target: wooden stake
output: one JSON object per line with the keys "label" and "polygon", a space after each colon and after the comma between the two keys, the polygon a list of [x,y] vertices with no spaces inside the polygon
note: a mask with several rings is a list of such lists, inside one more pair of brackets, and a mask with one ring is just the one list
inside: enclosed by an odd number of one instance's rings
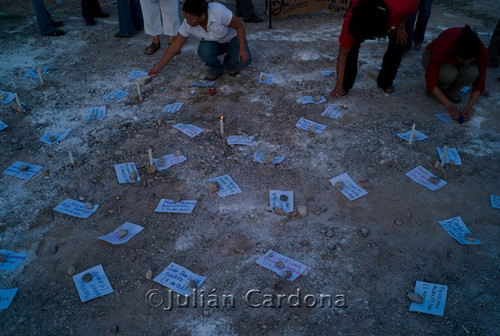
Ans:
{"label": "wooden stake", "polygon": [[413,140],[415,129],[415,125],[416,127],[415,122],[412,127],[408,144],[411,145]]}
{"label": "wooden stake", "polygon": [[154,163],[153,162],[152,149],[148,149],[149,163],[150,166],[153,166]]}
{"label": "wooden stake", "polygon": [[449,147],[445,145],[443,148],[444,150],[442,160],[440,166],[443,167],[444,167],[446,160],[447,153],[449,149]]}
{"label": "wooden stake", "polygon": [[140,88],[140,84],[138,80],[136,83],[138,94],[140,100],[142,100],[141,90]]}
{"label": "wooden stake", "polygon": [[20,101],[20,100],[17,93],[15,93],[15,99],[18,106],[18,110],[21,111],[22,111],[22,107]]}
{"label": "wooden stake", "polygon": [[72,152],[71,150],[68,150],[69,160],[70,158],[70,163],[73,165],[75,165],[75,163]]}
{"label": "wooden stake", "polygon": [[40,81],[40,86],[43,86],[43,80],[42,71],[42,67],[38,66],[36,66],[35,69],[39,77]]}

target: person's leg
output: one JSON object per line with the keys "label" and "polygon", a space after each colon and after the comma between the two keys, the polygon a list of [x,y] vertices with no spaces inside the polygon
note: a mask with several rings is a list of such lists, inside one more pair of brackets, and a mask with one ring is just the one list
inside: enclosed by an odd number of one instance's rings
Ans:
{"label": "person's leg", "polygon": [[144,25],[143,16],[141,8],[140,0],[129,0],[131,14],[132,20],[134,27],[137,31],[143,30],[144,29]]}
{"label": "person's leg", "polygon": [[454,82],[452,82],[448,88],[447,92],[449,92],[450,96],[458,96],[459,92],[463,87],[468,85],[475,81],[479,75],[479,70],[476,64],[471,64],[467,66],[463,65],[457,65],[458,76]]}
{"label": "person's leg", "polygon": [[413,45],[414,33],[415,23],[417,16],[419,12],[419,8],[417,8],[417,10],[409,17],[407,22],[406,25],[406,29],[408,36],[406,48],[405,50],[408,52],[411,51],[412,45]]}
{"label": "person's leg", "polygon": [[51,33],[55,30],[54,25],[54,21],[53,21],[49,12],[44,4],[43,0],[32,0],[33,7],[37,22],[39,30],[42,35],[46,35]]}
{"label": "person's leg", "polygon": [[263,21],[261,18],[257,17],[254,11],[254,8],[252,0],[236,0],[236,9],[237,13],[240,12],[241,16],[242,16],[244,21],[247,22],[254,22],[258,23]]}
{"label": "person's leg", "polygon": [[417,47],[417,43],[421,45],[424,40],[426,28],[431,14],[431,9],[433,0],[420,0],[418,18],[416,23],[414,36],[413,39]]}
{"label": "person's leg", "polygon": [[93,2],[92,7],[93,13],[95,17],[104,18],[110,17],[109,16],[109,14],[103,12],[101,8],[100,4],[98,0],[92,0]]}
{"label": "person's leg", "polygon": [[178,0],[160,0],[161,17],[163,29],[163,34],[169,36],[170,41],[170,37],[174,37],[177,35],[180,25],[178,11],[179,13],[178,6]]}
{"label": "person's leg", "polygon": [[145,54],[150,55],[154,54],[160,47],[160,41],[159,36],[162,31],[162,25],[161,20],[160,7],[159,3],[154,3],[149,0],[140,0],[143,17],[144,25],[144,30],[146,34],[152,36],[152,43],[144,50]]}
{"label": "person's leg", "polygon": [[220,76],[223,72],[223,67],[220,62],[217,56],[225,52],[225,47],[221,44],[217,42],[213,41],[206,41],[202,40],[198,47],[198,54],[202,60],[208,66],[210,73],[216,76]]}
{"label": "person's leg", "polygon": [[94,15],[94,11],[92,5],[92,1],[94,0],[82,0],[81,3],[82,12],[82,16],[84,19],[87,25],[95,25]]}
{"label": "person's leg", "polygon": [[343,87],[346,93],[353,87],[357,74],[358,70],[357,66],[358,62],[358,58],[360,46],[360,43],[354,43],[354,44],[349,51],[346,61],[344,76]]}
{"label": "person's leg", "polygon": [[494,67],[498,67],[500,64],[500,19],[499,19],[494,31],[488,47],[489,61],[489,65],[493,66]]}
{"label": "person's leg", "polygon": [[392,92],[393,81],[395,78],[403,56],[406,45],[396,44],[396,34],[391,35],[389,38],[389,42],[387,50],[384,56],[382,65],[382,69],[379,73],[377,80],[378,86],[388,93]]}
{"label": "person's leg", "polygon": [[456,81],[459,77],[458,66],[451,64],[443,63],[439,70],[438,83],[439,87],[444,94],[450,99],[456,101],[459,96],[458,93],[461,88],[456,85]]}
{"label": "person's leg", "polygon": [[239,57],[239,52],[240,50],[238,37],[234,37],[227,45],[227,53],[224,58],[224,67],[229,70],[232,70],[231,75],[235,75],[240,69],[250,64],[252,60],[250,51],[247,42],[245,47],[248,54],[249,58],[248,62],[244,64],[240,62]]}

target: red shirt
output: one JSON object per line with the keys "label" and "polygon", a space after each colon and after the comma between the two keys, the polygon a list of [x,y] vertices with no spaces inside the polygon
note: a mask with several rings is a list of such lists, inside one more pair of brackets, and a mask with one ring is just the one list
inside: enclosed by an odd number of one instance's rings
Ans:
{"label": "red shirt", "polygon": [[[438,78],[440,69],[443,63],[458,65],[462,64],[457,58],[454,52],[455,41],[462,35],[461,31],[463,27],[457,27],[453,28],[450,28],[444,31],[425,48],[432,53],[431,57],[426,69],[425,76],[427,88],[429,92],[438,86]],[[474,60],[471,64],[477,64],[479,71],[479,76],[473,83],[473,87],[472,91],[480,90],[481,92],[485,89],[486,74],[488,62],[488,52],[481,41],[481,55]]]}
{"label": "red shirt", "polygon": [[[416,10],[420,0],[384,0],[386,5],[389,10],[389,21],[388,30],[393,27],[396,27],[400,22],[401,18],[411,16]],[[341,33],[339,39],[340,46],[346,49],[350,49],[353,45],[355,40],[354,36],[349,33],[349,24],[352,16],[353,10],[359,4],[360,0],[352,0],[351,5],[348,11],[344,20]]]}

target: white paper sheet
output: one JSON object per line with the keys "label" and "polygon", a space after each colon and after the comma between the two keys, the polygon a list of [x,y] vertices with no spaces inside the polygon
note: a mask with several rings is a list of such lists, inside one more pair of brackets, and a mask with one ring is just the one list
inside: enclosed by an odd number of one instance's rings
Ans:
{"label": "white paper sheet", "polygon": [[[73,277],[74,282],[81,300],[83,302],[102,296],[112,293],[113,289],[103,269],[102,265],[98,265],[74,276]],[[92,275],[92,279],[88,282],[84,282],[82,278],[86,273],[90,273]]]}
{"label": "white paper sheet", "polygon": [[85,203],[81,202],[68,198],[63,201],[63,202],[56,206],[53,210],[75,217],[82,218],[87,218],[97,210],[99,206],[98,204],[93,205],[93,209],[88,209]]}
{"label": "white paper sheet", "polygon": [[218,182],[220,186],[220,190],[216,193],[222,198],[223,197],[243,192],[242,191],[233,179],[228,175],[225,175],[210,179],[207,181],[214,181]]}
{"label": "white paper sheet", "polygon": [[[9,167],[3,172],[4,174],[14,176],[18,178],[27,180],[31,178],[44,167],[27,163],[21,161],[17,161]],[[25,171],[21,171],[21,168],[26,166],[29,168]]]}
{"label": "white paper sheet", "polygon": [[[67,129],[62,132],[58,133],[51,133],[49,132],[44,134],[39,140],[49,145],[52,145],[65,139],[68,135],[71,130],[72,129]],[[52,141],[50,139],[51,136],[55,137],[55,139],[56,140]]]}
{"label": "white paper sheet", "polygon": [[[112,232],[97,238],[106,241],[114,245],[123,244],[127,242],[134,236],[143,230],[143,227],[129,222],[126,222]],[[127,234],[121,238],[119,236],[119,230],[128,230]]]}
{"label": "white paper sheet", "polygon": [[175,263],[171,262],[160,274],[152,280],[182,295],[189,296],[193,295],[193,291],[188,288],[189,281],[192,280],[196,282],[198,288],[200,288],[203,283],[207,278],[194,273],[182,266]]}
{"label": "white paper sheet", "polygon": [[[137,182],[141,180],[139,174],[135,165],[135,163],[131,162],[133,163],[126,163],[113,165],[118,179],[119,184],[128,183],[133,183]],[[137,176],[137,180],[131,180],[130,175],[132,171],[135,171]]]}
{"label": "white paper sheet", "polygon": [[198,135],[203,132],[203,129],[191,124],[187,124],[179,123],[172,126],[188,136],[192,138]]}
{"label": "white paper sheet", "polygon": [[298,123],[294,126],[307,131],[311,131],[311,125],[313,125],[315,126],[315,130],[314,132],[319,134],[323,132],[326,127],[326,125],[324,125],[308,120],[304,118],[302,118],[297,122]]}
{"label": "white paper sheet", "polygon": [[346,172],[340,175],[329,180],[334,187],[337,182],[343,182],[343,188],[339,190],[341,193],[351,201],[361,197],[367,194],[367,192],[356,184],[350,177]]}
{"label": "white paper sheet", "polygon": [[6,250],[0,250],[0,254],[6,255],[7,259],[3,262],[0,262],[0,270],[13,270],[18,267],[19,264],[26,258],[27,254],[28,253],[16,253],[12,251]]}
{"label": "white paper sheet", "polygon": [[157,212],[174,213],[178,213],[191,214],[197,202],[196,200],[185,200],[178,202],[168,199],[161,199],[158,205],[154,211]]}
{"label": "white paper sheet", "polygon": [[274,81],[274,76],[273,74],[269,74],[261,72],[260,71],[259,78],[259,83],[264,84],[272,84]]}
{"label": "white paper sheet", "polygon": [[[273,212],[276,212],[275,209],[277,207],[284,211],[285,213],[289,213],[293,212],[294,207],[293,206],[294,202],[293,201],[293,191],[270,190],[269,195],[270,207]],[[286,196],[287,200],[283,202],[280,198],[282,194],[283,195]]]}
{"label": "white paper sheet", "polygon": [[414,292],[422,296],[423,301],[419,304],[414,302],[411,303],[409,310],[412,311],[420,312],[434,315],[443,316],[446,301],[447,293],[447,286],[429,283],[420,281],[416,281],[415,288]]}
{"label": "white paper sheet", "polygon": [[430,190],[433,191],[447,184],[444,180],[439,180],[439,182],[435,183],[428,181],[432,177],[436,177],[435,175],[431,173],[421,166],[420,165],[418,166],[412,170],[406,173],[407,176],[416,182],[424,186]]}
{"label": "white paper sheet", "polygon": [[459,216],[445,220],[439,222],[443,228],[447,231],[449,235],[460,243],[464,245],[478,245],[482,244],[477,238],[474,242],[469,240],[464,236],[467,234],[472,234],[468,229],[463,221],[460,216]]}
{"label": "white paper sheet", "polygon": [[254,135],[250,136],[238,135],[228,136],[227,141],[228,145],[243,145],[254,146],[258,144],[257,142],[253,141],[251,140],[253,140],[255,136]]}
{"label": "white paper sheet", "polygon": [[[256,263],[276,273],[282,277],[289,281],[293,281],[304,272],[307,266],[297,261],[287,257],[272,250],[269,250],[266,254],[258,259]],[[288,270],[292,273],[291,277],[287,279],[284,276],[284,272]],[[280,269],[276,264],[279,260],[284,264],[284,268]]]}

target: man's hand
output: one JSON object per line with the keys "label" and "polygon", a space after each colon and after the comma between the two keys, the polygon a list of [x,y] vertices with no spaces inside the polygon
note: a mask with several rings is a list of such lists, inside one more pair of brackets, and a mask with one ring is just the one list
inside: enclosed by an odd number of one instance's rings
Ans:
{"label": "man's hand", "polygon": [[248,51],[247,53],[246,46],[244,45],[242,46],[240,46],[239,59],[239,60],[242,64],[246,64],[248,62],[249,58]]}
{"label": "man's hand", "polygon": [[396,38],[396,44],[406,45],[407,41],[408,36],[404,25],[398,25],[395,30]]}
{"label": "man's hand", "polygon": [[472,116],[472,108],[470,108],[466,107],[462,112],[462,114],[464,118],[465,121],[470,121],[470,120]]}
{"label": "man's hand", "polygon": [[158,64],[156,66],[149,70],[148,75],[149,76],[155,77],[159,74],[158,73],[164,68]]}
{"label": "man's hand", "polygon": [[449,114],[452,119],[458,121],[460,116],[460,110],[454,105],[449,105],[451,106],[447,108]]}

